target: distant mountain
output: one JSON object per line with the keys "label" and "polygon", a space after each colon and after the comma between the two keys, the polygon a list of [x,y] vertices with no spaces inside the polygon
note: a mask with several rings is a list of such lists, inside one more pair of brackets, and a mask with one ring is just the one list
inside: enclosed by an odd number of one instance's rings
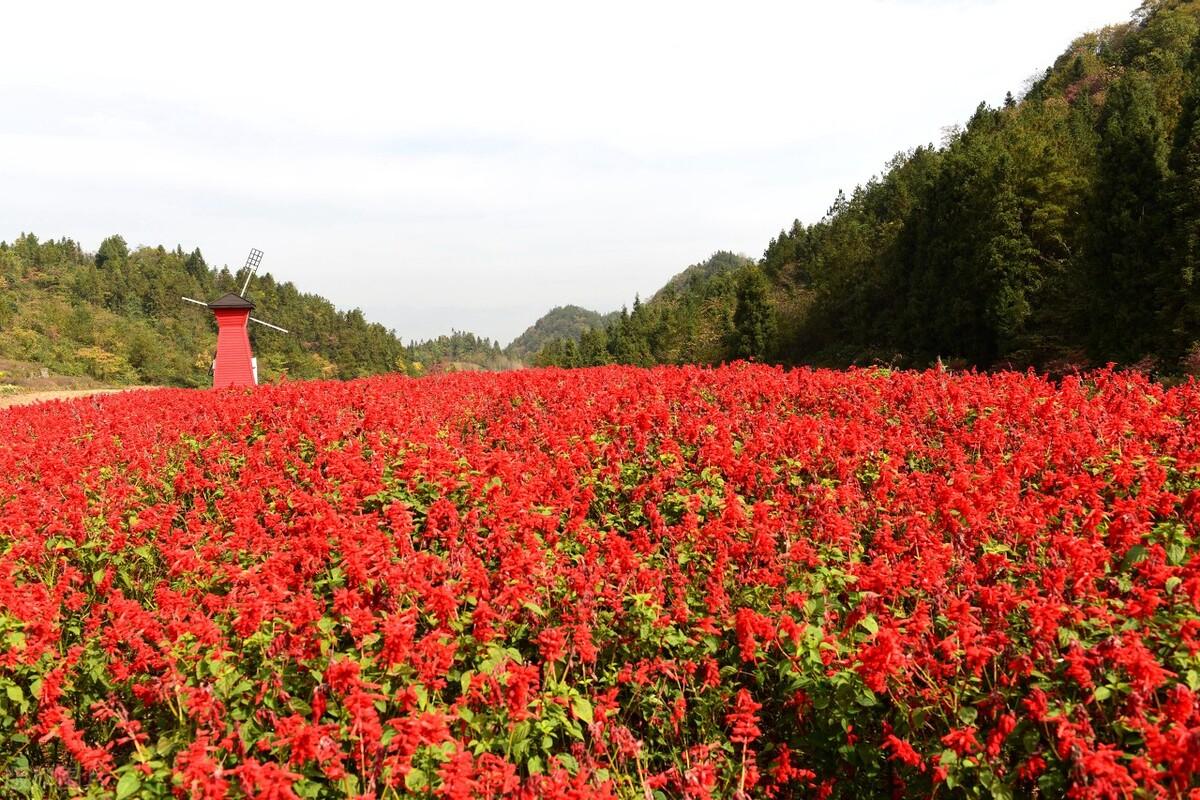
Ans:
{"label": "distant mountain", "polygon": [[511,357],[516,358],[528,363],[548,342],[561,339],[577,341],[585,331],[601,328],[615,316],[611,313],[606,315],[574,305],[558,306],[546,313],[509,344],[504,352]]}
{"label": "distant mountain", "polygon": [[718,251],[705,261],[690,266],[674,276],[659,290],[651,298],[651,302],[664,297],[669,294],[678,294],[685,293],[699,286],[715,276],[747,267],[753,264],[753,260],[743,255],[727,251]]}
{"label": "distant mountain", "polygon": [[580,366],[610,363],[648,365],[658,363],[708,363],[723,359],[733,343],[738,292],[746,274],[756,269],[753,259],[727,251],[719,251],[704,261],[690,266],[674,276],[645,302],[635,297],[633,305],[608,316],[603,326],[593,326],[573,339],[557,338],[546,341],[531,361],[536,365]]}

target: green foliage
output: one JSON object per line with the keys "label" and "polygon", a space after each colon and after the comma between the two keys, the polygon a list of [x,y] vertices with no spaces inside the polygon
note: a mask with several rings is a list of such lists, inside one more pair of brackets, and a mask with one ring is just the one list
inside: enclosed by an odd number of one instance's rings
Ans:
{"label": "green foliage", "polygon": [[1030,311],[1030,295],[1037,287],[1036,251],[1022,223],[1013,160],[995,146],[994,132],[1004,124],[1002,113],[981,107],[964,134],[943,152],[935,179],[919,192],[919,212],[904,226],[894,257],[908,268],[899,270],[899,296],[907,301],[900,315],[901,325],[889,333],[910,351],[958,355],[977,363],[989,363],[1019,342]]}
{"label": "green foliage", "polygon": [[742,272],[737,290],[736,307],[734,314],[733,352],[737,357],[760,360],[766,358],[775,338],[776,324],[769,300],[770,286],[763,272],[759,268],[751,267]]}
{"label": "green foliage", "polygon": [[531,361],[547,345],[553,343],[555,347],[561,349],[564,345],[559,341],[577,343],[584,332],[602,327],[606,322],[606,317],[596,312],[573,305],[557,307],[546,313],[505,348],[506,355],[519,360]]}
{"label": "green foliage", "polygon": [[1035,366],[1058,370],[1107,362],[1153,364],[1164,373],[1189,369],[1187,353],[1200,354],[1200,289],[1195,278],[1200,259],[1200,1],[1147,0],[1128,24],[1110,26],[1078,38],[1020,98],[1010,93],[998,109],[982,104],[965,127],[941,143],[897,155],[880,176],[837,198],[823,219],[808,225],[798,220],[770,241],[758,265],[766,285],[743,277],[746,265],[716,258],[683,272],[652,298],[598,331],[583,334],[574,353],[560,343],[543,349],[539,363],[567,364],[716,362],[749,355],[789,363],[836,365],[881,362],[922,367],[940,358],[974,366]]}
{"label": "green foliage", "polygon": [[690,266],[674,276],[657,292],[652,300],[667,295],[674,294],[678,295],[703,286],[711,279],[719,275],[744,269],[751,263],[746,257],[729,251],[717,251],[705,261]]}
{"label": "green foliage", "polygon": [[1168,197],[1173,263],[1178,271],[1178,279],[1184,295],[1183,308],[1174,330],[1178,341],[1189,348],[1196,343],[1189,340],[1189,333],[1200,329],[1200,286],[1197,281],[1197,274],[1200,269],[1200,38],[1198,38],[1188,65],[1187,76],[1188,92],[1183,105],[1180,121],[1175,133],[1169,164],[1171,176]]}
{"label": "green foliage", "polygon": [[1129,361],[1153,353],[1162,342],[1164,305],[1177,295],[1162,248],[1166,234],[1165,191],[1167,180],[1166,151],[1162,124],[1150,77],[1142,72],[1128,72],[1111,89],[1101,118],[1097,174],[1092,201],[1087,268],[1092,306],[1090,348],[1095,356]]}
{"label": "green foliage", "polygon": [[691,266],[675,276],[647,302],[635,298],[632,308],[607,317],[605,327],[594,327],[581,332],[576,346],[563,339],[546,343],[534,360],[535,365],[590,366],[616,363],[646,366],[657,363],[710,363],[725,359],[733,336],[738,284],[744,271],[754,266],[749,258],[721,250],[705,261]]}
{"label": "green foliage", "polygon": [[414,376],[431,372],[445,372],[487,370],[492,371],[512,369],[522,366],[520,359],[505,352],[496,341],[470,333],[455,330],[449,335],[441,335],[434,339],[411,343],[406,347],[403,357],[407,367],[402,370]]}
{"label": "green foliage", "polygon": [[[182,303],[180,296],[211,299],[238,288],[230,271],[210,269],[198,249],[188,254],[180,248],[142,247],[130,252],[122,236],[107,237],[93,257],[70,239],[42,242],[27,233],[11,243],[0,243],[0,356],[35,363],[67,376],[88,375],[103,382],[191,386],[208,386],[216,331],[210,314]],[[291,283],[277,283],[269,273],[258,276],[250,288],[251,298],[271,321],[292,331],[287,336],[253,326],[249,330],[259,361],[261,381],[281,378],[347,378],[393,370],[407,348],[384,326],[367,322],[360,311],[340,312],[322,297],[302,293]]]}
{"label": "green foliage", "polygon": [[98,268],[114,270],[125,266],[129,255],[128,247],[123,237],[116,235],[107,238],[102,242],[95,257],[95,263]]}

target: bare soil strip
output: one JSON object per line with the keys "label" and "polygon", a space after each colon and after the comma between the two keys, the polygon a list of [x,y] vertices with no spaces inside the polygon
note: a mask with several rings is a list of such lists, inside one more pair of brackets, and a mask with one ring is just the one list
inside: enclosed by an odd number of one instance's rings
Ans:
{"label": "bare soil strip", "polygon": [[23,405],[60,399],[74,399],[93,395],[108,394],[142,388],[151,388],[153,387],[133,387],[40,391],[24,392],[8,395],[0,395],[0,409],[14,406]]}

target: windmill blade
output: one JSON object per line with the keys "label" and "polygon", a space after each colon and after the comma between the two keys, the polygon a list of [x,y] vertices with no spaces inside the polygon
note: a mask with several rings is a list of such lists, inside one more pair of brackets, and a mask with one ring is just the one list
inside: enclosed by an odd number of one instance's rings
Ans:
{"label": "windmill blade", "polygon": [[208,307],[208,303],[197,300],[185,296],[180,298],[187,302],[206,307]]}
{"label": "windmill blade", "polygon": [[264,253],[256,248],[252,248],[247,258],[245,267],[248,271],[240,296],[244,297],[250,281],[256,272],[261,262]]}
{"label": "windmill blade", "polygon": [[275,330],[284,333],[290,333],[288,330],[270,323],[258,319],[251,316],[249,319],[251,321]]}

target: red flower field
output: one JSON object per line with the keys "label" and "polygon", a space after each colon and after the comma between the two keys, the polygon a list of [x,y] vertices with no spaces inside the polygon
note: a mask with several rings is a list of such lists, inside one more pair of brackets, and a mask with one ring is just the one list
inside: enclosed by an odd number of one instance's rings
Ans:
{"label": "red flower field", "polygon": [[612,368],[285,384],[248,391],[148,391],[0,411],[0,796],[233,797],[930,797],[1177,797],[1200,783],[1200,588],[1200,387],[1163,388],[1135,375],[1104,373],[1057,383],[1028,375],[803,371],[737,365],[721,368]]}

